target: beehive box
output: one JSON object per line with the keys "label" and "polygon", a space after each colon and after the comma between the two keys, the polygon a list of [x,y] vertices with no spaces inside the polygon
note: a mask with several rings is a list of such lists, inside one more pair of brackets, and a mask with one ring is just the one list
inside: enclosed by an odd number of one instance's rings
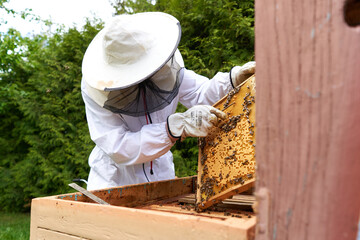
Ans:
{"label": "beehive box", "polygon": [[[188,177],[171,180],[140,184],[99,190],[91,192],[112,205],[102,205],[95,203],[89,198],[78,192],[67,194],[33,199],[31,209],[31,226],[30,239],[112,239],[191,239],[253,239],[256,219],[252,211],[245,211],[240,204],[234,204],[237,199],[232,199],[215,209],[210,209],[206,212],[198,213],[194,210],[194,204],[188,204],[180,199],[194,200],[196,177]],[[246,201],[253,202],[254,199],[242,200],[243,205]],[[246,198],[253,198],[249,194]]]}
{"label": "beehive box", "polygon": [[213,128],[207,137],[199,139],[198,183],[197,190],[197,208],[199,211],[219,202],[224,199],[253,187],[255,180],[255,143],[256,145],[255,136],[256,129],[255,122],[255,74],[239,86],[218,102],[213,106],[227,113],[227,118],[218,124],[218,127]]}

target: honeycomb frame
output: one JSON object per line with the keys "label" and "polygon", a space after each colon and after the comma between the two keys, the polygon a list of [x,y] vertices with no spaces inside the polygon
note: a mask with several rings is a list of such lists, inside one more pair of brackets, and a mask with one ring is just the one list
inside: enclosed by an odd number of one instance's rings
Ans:
{"label": "honeycomb frame", "polygon": [[249,189],[254,186],[256,165],[255,154],[255,148],[256,144],[255,137],[256,128],[255,119],[255,95],[256,91],[255,76],[254,74],[213,106],[223,111],[227,114],[227,119],[220,121],[217,126],[213,128],[206,138],[199,138],[199,148],[198,171],[196,201],[196,206],[198,211],[203,210],[225,199]]}

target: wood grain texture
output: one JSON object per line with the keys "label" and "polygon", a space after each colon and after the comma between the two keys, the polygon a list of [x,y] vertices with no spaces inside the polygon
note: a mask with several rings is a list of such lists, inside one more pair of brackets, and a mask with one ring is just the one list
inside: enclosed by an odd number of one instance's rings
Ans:
{"label": "wood grain texture", "polygon": [[[360,208],[360,55],[360,27],[348,27],[344,21],[343,10],[344,1],[326,0],[306,1],[284,0],[272,0],[270,1],[256,1],[255,29],[256,33],[255,43],[257,67],[256,77],[257,83],[257,147],[256,152],[258,169],[256,191],[269,192],[269,210],[259,212],[259,221],[264,228],[259,230],[256,239],[356,239]],[[259,204],[267,199],[263,194]]]}

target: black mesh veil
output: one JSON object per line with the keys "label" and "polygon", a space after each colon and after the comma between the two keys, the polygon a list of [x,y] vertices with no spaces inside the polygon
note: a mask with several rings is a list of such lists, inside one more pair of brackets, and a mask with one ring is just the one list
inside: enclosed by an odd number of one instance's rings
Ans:
{"label": "black mesh veil", "polygon": [[129,87],[125,89],[117,90],[109,92],[107,99],[104,104],[104,108],[116,113],[133,116],[135,117],[140,116],[160,110],[168,106],[177,95],[183,78],[183,70],[175,60],[172,57],[167,64],[150,78],[134,86]]}

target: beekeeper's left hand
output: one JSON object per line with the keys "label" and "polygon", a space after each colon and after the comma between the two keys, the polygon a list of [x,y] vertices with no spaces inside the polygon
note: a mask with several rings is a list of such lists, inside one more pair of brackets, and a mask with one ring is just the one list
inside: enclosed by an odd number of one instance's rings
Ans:
{"label": "beekeeper's left hand", "polygon": [[256,62],[255,61],[251,61],[241,66],[236,66],[231,69],[230,74],[231,79],[233,86],[233,87],[237,87],[239,85],[253,74],[255,73]]}

